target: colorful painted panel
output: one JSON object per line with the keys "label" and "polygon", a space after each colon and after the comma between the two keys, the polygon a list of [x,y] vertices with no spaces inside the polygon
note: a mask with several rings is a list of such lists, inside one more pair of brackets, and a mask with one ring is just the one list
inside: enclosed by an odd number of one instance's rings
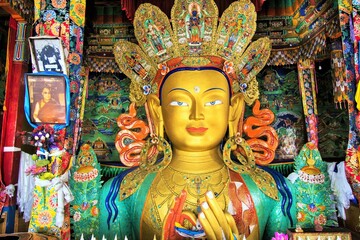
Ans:
{"label": "colorful painted panel", "polygon": [[[129,90],[130,80],[121,74],[101,73],[90,73],[89,79],[88,92],[85,109],[84,118],[82,129],[82,134],[81,143],[89,143],[95,151],[99,162],[113,162],[120,163],[119,155],[115,147],[115,139],[117,134],[120,130],[116,122],[117,117],[122,113],[129,112],[128,108],[130,103],[129,96]],[[138,115],[141,119],[146,119],[145,110],[140,108]]]}
{"label": "colorful painted panel", "polygon": [[260,94],[261,108],[269,108],[275,113],[276,118],[272,126],[274,127],[277,132],[279,139],[279,145],[276,151],[276,155],[273,163],[280,162],[285,162],[293,159],[298,153],[300,149],[305,142],[305,129],[301,98],[299,91],[296,67],[294,66],[287,68],[265,68],[257,77],[259,82]]}

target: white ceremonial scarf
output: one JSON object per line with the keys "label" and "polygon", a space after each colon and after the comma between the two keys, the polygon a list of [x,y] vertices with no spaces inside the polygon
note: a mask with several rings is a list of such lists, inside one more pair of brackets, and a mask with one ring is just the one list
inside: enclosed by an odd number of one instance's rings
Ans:
{"label": "white ceremonial scarf", "polygon": [[20,160],[20,164],[18,178],[17,202],[20,212],[23,212],[23,217],[25,221],[26,222],[30,221],[33,201],[33,191],[35,183],[34,177],[31,175],[27,175],[25,172],[26,168],[27,169],[36,163],[32,160],[32,155],[22,151],[21,154]]}
{"label": "white ceremonial scarf", "polygon": [[[335,196],[336,200],[336,206],[338,210],[338,216],[343,219],[346,220],[346,216],[345,209],[348,209],[350,206],[350,200],[354,198],[354,196],[352,192],[352,190],[346,178],[345,171],[345,165],[344,161],[342,161],[337,164],[336,163],[336,162],[327,163],[328,165],[328,171],[331,182],[331,188]],[[335,173],[335,166],[337,165],[337,170]]]}

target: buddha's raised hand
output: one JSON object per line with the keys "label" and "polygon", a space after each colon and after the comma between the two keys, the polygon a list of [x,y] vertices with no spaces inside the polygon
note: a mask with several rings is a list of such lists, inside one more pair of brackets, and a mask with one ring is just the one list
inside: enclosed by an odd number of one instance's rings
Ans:
{"label": "buddha's raised hand", "polygon": [[208,240],[219,239],[234,239],[239,235],[234,218],[228,213],[223,211],[220,207],[214,196],[213,192],[210,191],[206,193],[206,201],[201,204],[202,212],[198,216],[200,222],[206,234]]}

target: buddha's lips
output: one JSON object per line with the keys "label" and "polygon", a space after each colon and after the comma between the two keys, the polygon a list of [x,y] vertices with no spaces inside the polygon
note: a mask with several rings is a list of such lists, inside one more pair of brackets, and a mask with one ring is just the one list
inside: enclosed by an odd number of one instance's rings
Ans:
{"label": "buddha's lips", "polygon": [[185,129],[188,130],[186,131],[193,133],[202,133],[208,130],[208,128],[200,127],[190,127]]}

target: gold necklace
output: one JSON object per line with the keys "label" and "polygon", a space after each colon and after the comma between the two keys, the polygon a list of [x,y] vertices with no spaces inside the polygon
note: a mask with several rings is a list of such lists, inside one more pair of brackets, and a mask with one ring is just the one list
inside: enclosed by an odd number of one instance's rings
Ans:
{"label": "gold necklace", "polygon": [[198,207],[201,202],[205,200],[205,195],[207,191],[211,191],[214,193],[215,197],[219,197],[223,194],[224,190],[228,184],[229,180],[228,170],[225,164],[221,169],[205,173],[189,173],[180,171],[175,169],[170,166],[160,172],[161,180],[173,196],[178,196],[182,190],[185,190],[187,193],[186,203],[193,207]]}
{"label": "gold necklace", "polygon": [[197,174],[178,171],[169,166],[158,172],[150,189],[149,201],[146,202],[145,207],[149,213],[147,216],[152,216],[146,220],[153,229],[157,229],[157,231],[161,232],[164,220],[176,197],[178,197],[184,189],[187,193],[183,210],[189,210],[196,214],[200,212],[200,205],[205,199],[205,195],[207,191],[212,191],[214,194],[221,209],[225,210],[229,201],[228,194],[229,172],[225,164],[221,169],[205,173]]}

